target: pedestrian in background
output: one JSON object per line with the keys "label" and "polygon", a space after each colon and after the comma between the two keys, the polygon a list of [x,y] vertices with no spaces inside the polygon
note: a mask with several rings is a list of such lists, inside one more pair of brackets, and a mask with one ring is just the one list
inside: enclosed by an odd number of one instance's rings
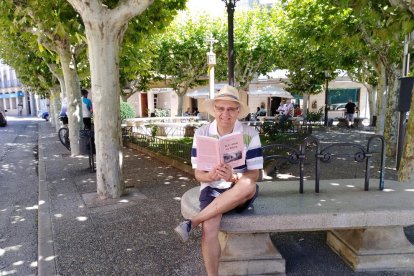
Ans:
{"label": "pedestrian in background", "polygon": [[345,117],[347,121],[347,128],[354,128],[354,116],[356,108],[355,102],[354,104],[352,101],[352,99],[349,99],[347,104],[345,106],[346,111],[345,116]]}
{"label": "pedestrian in background", "polygon": [[93,109],[91,100],[87,98],[89,93],[86,89],[82,89],[81,91],[82,97],[82,113],[83,117],[84,129],[92,129],[92,115]]}

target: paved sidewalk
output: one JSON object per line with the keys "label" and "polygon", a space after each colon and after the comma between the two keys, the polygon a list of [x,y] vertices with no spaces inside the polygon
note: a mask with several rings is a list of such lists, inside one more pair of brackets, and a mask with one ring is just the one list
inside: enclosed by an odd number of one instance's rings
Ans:
{"label": "paved sidewalk", "polygon": [[[117,200],[96,200],[96,181],[95,174],[90,172],[87,157],[70,157],[68,151],[61,145],[53,128],[47,122],[39,124],[39,275],[205,275],[200,248],[200,230],[197,231],[189,243],[183,244],[176,238],[173,229],[182,218],[180,212],[180,198],[183,193],[198,184],[192,177],[172,167],[133,150],[125,149],[124,177],[129,188],[128,196]],[[276,233],[271,235],[273,240],[287,261],[287,275],[411,275],[402,273],[353,273],[328,247],[325,242],[326,232],[312,232],[308,233]],[[414,229],[407,229],[408,236],[414,243]]]}

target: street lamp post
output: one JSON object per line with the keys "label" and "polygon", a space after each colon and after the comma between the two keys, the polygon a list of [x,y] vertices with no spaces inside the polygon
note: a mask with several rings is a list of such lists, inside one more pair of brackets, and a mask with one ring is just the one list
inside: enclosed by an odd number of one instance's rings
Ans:
{"label": "street lamp post", "polygon": [[328,108],[329,94],[329,90],[328,90],[330,74],[327,70],[325,73],[325,98],[324,115],[324,126],[328,126]]}
{"label": "street lamp post", "polygon": [[228,17],[228,81],[229,85],[234,86],[235,81],[234,78],[234,70],[235,66],[234,53],[234,14],[236,3],[236,2],[240,0],[222,0],[225,4],[227,9]]}
{"label": "street lamp post", "polygon": [[207,54],[207,63],[209,70],[209,98],[212,99],[214,98],[214,67],[216,63],[216,56],[214,52],[213,51],[213,44],[219,41],[217,40],[215,40],[211,33],[210,36],[210,37],[206,39],[206,42],[210,44],[209,52]]}

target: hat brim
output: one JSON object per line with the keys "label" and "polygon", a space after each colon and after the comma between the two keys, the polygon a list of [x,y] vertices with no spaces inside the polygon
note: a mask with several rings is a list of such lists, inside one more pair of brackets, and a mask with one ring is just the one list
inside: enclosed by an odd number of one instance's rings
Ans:
{"label": "hat brim", "polygon": [[214,111],[214,103],[216,100],[231,101],[238,103],[240,105],[240,109],[239,114],[237,118],[240,119],[242,119],[246,117],[250,112],[249,108],[245,104],[234,99],[229,97],[222,97],[224,98],[216,99],[211,99],[207,100],[204,102],[204,106],[208,114],[209,114],[214,117],[216,117],[216,113]]}

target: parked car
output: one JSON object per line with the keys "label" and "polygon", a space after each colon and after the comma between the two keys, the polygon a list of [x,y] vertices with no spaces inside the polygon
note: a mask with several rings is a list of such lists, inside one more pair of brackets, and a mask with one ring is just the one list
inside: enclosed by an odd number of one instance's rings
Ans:
{"label": "parked car", "polygon": [[5,127],[7,124],[6,113],[8,111],[1,108],[0,109],[0,127]]}
{"label": "parked car", "polygon": [[[331,108],[330,110],[334,110],[343,111],[345,110],[345,107],[347,103],[335,103],[337,104],[333,104],[332,103]],[[358,106],[358,104],[359,103],[355,102],[355,105]]]}

